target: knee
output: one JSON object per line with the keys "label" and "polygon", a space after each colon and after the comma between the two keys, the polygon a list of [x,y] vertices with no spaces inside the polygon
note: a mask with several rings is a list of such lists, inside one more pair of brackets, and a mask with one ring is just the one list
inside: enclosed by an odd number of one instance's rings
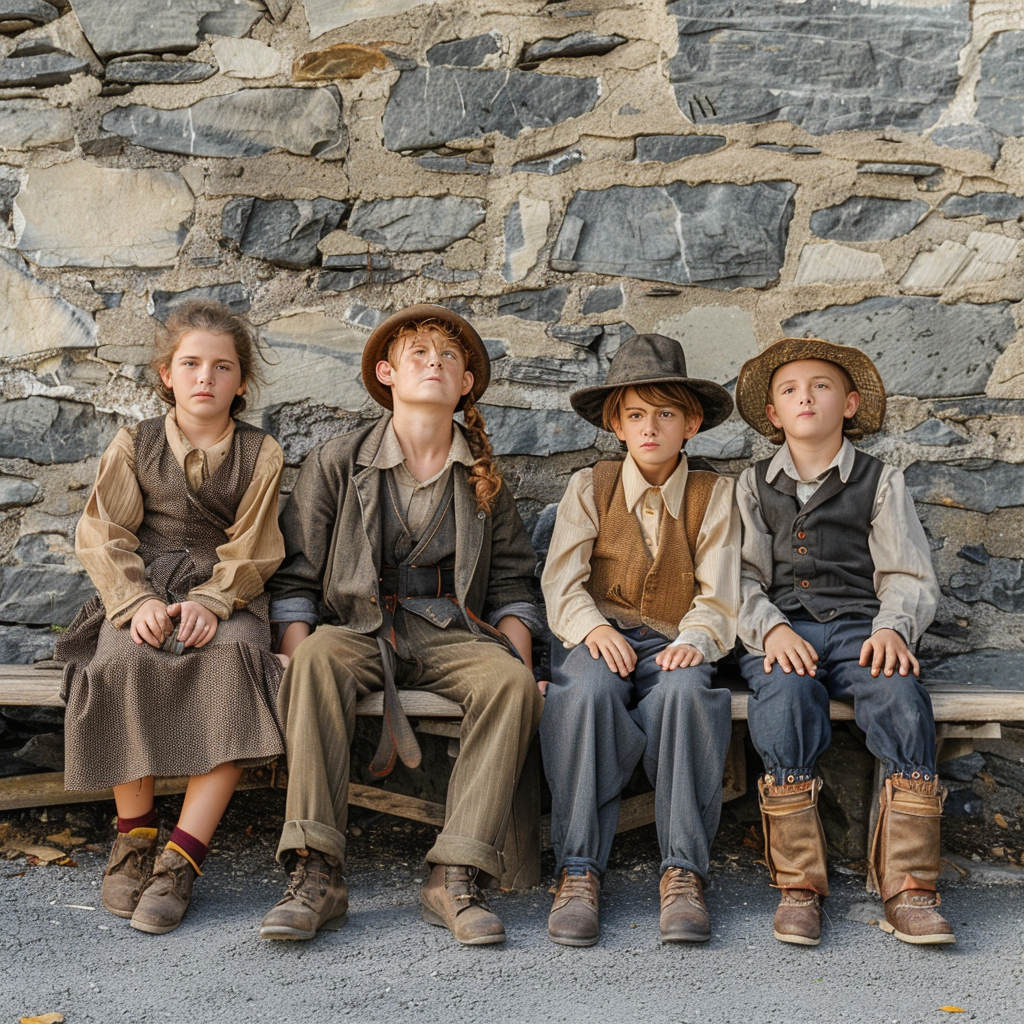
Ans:
{"label": "knee", "polygon": [[300,643],[292,656],[282,684],[283,691],[293,696],[319,694],[331,692],[342,694],[356,691],[356,681],[344,653],[344,643],[330,630],[318,629]]}
{"label": "knee", "polygon": [[578,713],[587,708],[604,707],[612,703],[622,703],[622,691],[631,684],[608,669],[603,660],[597,661],[591,658],[589,651],[583,648],[585,658],[570,658],[556,671],[552,673],[553,678],[547,694],[546,707],[556,707],[565,712]]}

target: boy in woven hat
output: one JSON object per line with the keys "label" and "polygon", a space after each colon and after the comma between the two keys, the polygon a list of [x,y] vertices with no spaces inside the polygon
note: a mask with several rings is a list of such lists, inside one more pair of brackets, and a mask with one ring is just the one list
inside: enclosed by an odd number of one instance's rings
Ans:
{"label": "boy in woven hat", "polygon": [[937,782],[935,733],[930,698],[918,679],[919,663],[910,649],[932,620],[939,595],[927,541],[900,471],[854,448],[851,441],[881,428],[885,409],[885,388],[871,360],[858,349],[807,337],[778,341],[742,367],[737,383],[736,406],[748,423],[781,447],[777,454],[743,471],[736,490],[743,527],[742,603],[738,632],[748,651],[740,665],[751,691],[747,723],[766,770],[759,787],[767,859],[773,884],[782,890],[773,930],[780,941],[815,946],[820,940],[820,900],[827,895],[825,840],[817,810],[819,786],[815,764],[831,741],[829,699],[850,702],[869,749],[882,762],[886,775],[870,857],[871,880],[884,899],[883,929],[912,944],[953,943],[953,931],[938,911],[939,824],[944,794]]}
{"label": "boy in woven hat", "polygon": [[655,791],[655,813],[662,860],[660,933],[663,942],[702,942],[711,936],[703,895],[711,844],[720,819],[723,771],[731,734],[730,691],[712,688],[714,663],[733,646],[739,594],[739,525],[733,502],[733,481],[713,473],[689,471],[683,447],[692,436],[727,419],[733,404],[720,385],[688,376],[682,346],[670,338],[651,334],[632,338],[614,355],[606,384],[577,391],[569,398],[575,410],[592,424],[615,433],[629,451],[623,460],[603,461],[574,475],[559,506],[542,583],[551,629],[561,642],[552,652],[552,674],[540,731],[545,772],[552,795],[551,833],[560,881],[548,921],[549,937],[556,943],[585,947],[599,940],[599,890],[617,824],[620,795],[641,759]]}
{"label": "boy in woven hat", "polygon": [[[264,917],[259,935],[268,939],[309,939],[327,922],[343,923],[349,904],[344,875],[350,751],[357,698],[371,691],[384,691],[384,734],[370,771],[384,777],[399,757],[412,768],[419,764],[420,752],[398,700],[396,682],[440,694],[462,705],[461,748],[448,787],[446,823],[426,858],[432,869],[420,897],[425,921],[448,928],[461,944],[482,945],[505,941],[504,927],[479,893],[478,876],[502,876],[502,849],[517,780],[543,705],[530,666],[530,628],[544,629],[532,592],[535,556],[511,495],[498,475],[477,403],[489,382],[489,358],[477,331],[463,318],[441,306],[417,305],[396,313],[373,330],[363,351],[362,375],[369,394],[387,411],[373,427],[331,439],[306,459],[281,519],[287,555],[271,584],[273,618],[285,626],[280,649],[290,660],[280,691],[289,766],[286,818],[277,857],[292,874],[285,895]],[[464,427],[452,420],[457,409],[464,413]]]}

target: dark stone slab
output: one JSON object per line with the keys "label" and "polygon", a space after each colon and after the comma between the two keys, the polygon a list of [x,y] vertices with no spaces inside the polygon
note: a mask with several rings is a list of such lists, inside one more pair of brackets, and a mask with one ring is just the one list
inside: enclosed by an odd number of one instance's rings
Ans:
{"label": "dark stone slab", "polygon": [[363,253],[330,255],[323,258],[322,265],[325,269],[350,270],[362,269],[367,270],[383,270],[391,267],[391,261],[385,257],[378,254]]}
{"label": "dark stone slab", "polygon": [[624,298],[621,286],[616,285],[604,287],[595,287],[588,294],[584,300],[581,312],[585,315],[599,314],[622,306]]}
{"label": "dark stone slab", "polygon": [[932,418],[925,421],[904,434],[904,439],[921,445],[941,447],[949,447],[966,443],[968,439],[944,421]]}
{"label": "dark stone slab", "polygon": [[966,545],[957,552],[957,557],[961,558],[975,565],[986,565],[991,561],[991,557],[988,553],[983,544],[978,545]]}
{"label": "dark stone slab", "polygon": [[586,271],[681,284],[702,284],[717,288],[760,287],[778,278],[784,258],[796,184],[774,181],[742,185],[705,183],[693,186],[680,182],[654,187],[615,186],[601,191],[578,191],[570,200],[551,258],[552,269],[571,272]]}
{"label": "dark stone slab", "polygon": [[591,350],[580,348],[576,359],[559,359],[548,357],[518,358],[506,356],[492,363],[492,382],[533,387],[542,386],[559,390],[574,389],[598,383],[606,375],[607,367]]}
{"label": "dark stone slab", "polygon": [[165,322],[175,308],[191,300],[208,299],[222,303],[235,314],[246,314],[251,308],[250,296],[241,281],[224,284],[198,287],[179,292],[157,290],[152,293],[150,304],[150,314],[161,322]]}
{"label": "dark stone slab", "polygon": [[528,72],[499,70],[480,70],[440,67],[403,71],[391,90],[383,120],[385,146],[392,150],[412,150],[432,148],[457,138],[478,137],[495,130],[508,137],[516,137],[526,128],[545,128],[591,111],[599,96],[598,79]]}
{"label": "dark stone slab", "polygon": [[872,241],[894,239],[910,232],[930,212],[930,205],[922,200],[902,200],[865,196],[854,196],[835,206],[815,211],[811,214],[810,225],[812,232],[819,237],[839,241]]}
{"label": "dark stone slab", "polygon": [[498,300],[498,316],[512,315],[524,319],[539,321],[556,321],[559,317],[567,299],[569,288],[563,286],[531,291],[520,291],[501,296]]}
{"label": "dark stone slab", "polygon": [[495,453],[499,455],[549,455],[557,452],[583,450],[592,446],[597,434],[596,428],[571,411],[526,409],[498,406],[481,405],[481,409]]}
{"label": "dark stone slab", "polygon": [[966,418],[996,416],[1024,416],[1024,399],[993,399],[982,397],[965,397],[956,399],[932,401],[931,405],[934,412],[944,412]]}
{"label": "dark stone slab", "polygon": [[539,40],[526,47],[520,59],[523,63],[532,63],[557,58],[572,58],[588,56],[600,56],[608,53],[625,43],[627,39],[617,34],[603,35],[589,31],[581,31],[561,38],[548,38]]}
{"label": "dark stone slab", "polygon": [[969,754],[941,762],[941,772],[943,780],[951,779],[956,781],[969,782],[985,767],[985,757],[980,753],[976,751]]}
{"label": "dark stone slab", "polygon": [[235,242],[243,253],[256,258],[268,260],[282,266],[296,269],[311,265],[319,255],[317,244],[323,237],[336,228],[349,209],[349,204],[321,197],[314,200],[269,200],[247,197],[230,201],[223,209],[221,228],[224,236]]}
{"label": "dark stone slab", "polygon": [[985,126],[976,124],[958,124],[938,128],[930,134],[929,141],[948,148],[973,149],[981,152],[988,156],[992,163],[999,159],[1003,138]]}
{"label": "dark stone slab", "polygon": [[438,262],[423,267],[420,272],[424,277],[446,283],[462,283],[479,279],[481,274],[476,271],[449,268],[442,263]]}
{"label": "dark stone slab", "polygon": [[819,811],[829,848],[851,859],[866,857],[871,809],[875,801],[873,786],[875,759],[860,740],[851,734],[845,726],[837,723],[828,749],[819,760],[818,769],[825,782],[819,802]]}
{"label": "dark stone slab", "polygon": [[788,154],[791,155],[820,155],[821,150],[814,147],[799,145],[788,145],[769,143],[758,143],[751,148],[755,149]]}
{"label": "dark stone slab", "polygon": [[0,26],[7,22],[30,22],[37,25],[49,23],[58,17],[59,13],[54,6],[41,0],[0,0]]}
{"label": "dark stone slab", "polygon": [[914,499],[921,502],[988,513],[998,508],[1018,507],[1024,505],[1024,465],[992,460],[970,460],[959,464],[915,462],[906,469],[905,476],[908,488]]}
{"label": "dark stone slab", "polygon": [[451,155],[429,154],[416,158],[416,163],[429,170],[452,173],[489,174],[492,169],[492,162],[471,159],[471,154],[455,154]]}
{"label": "dark stone slab", "polygon": [[1000,689],[1020,691],[1024,677],[1024,650],[980,649],[969,653],[935,656],[921,656],[922,678],[927,682],[942,682],[967,683]]}
{"label": "dark stone slab", "polygon": [[0,59],[0,87],[17,86],[27,86],[42,87],[68,83],[75,74],[88,73],[89,65],[87,61],[67,53],[55,51],[31,56],[13,57]]}
{"label": "dark stone slab", "polygon": [[102,453],[112,439],[120,424],[114,415],[98,412],[88,404],[35,396],[0,402],[0,457],[23,458],[39,464],[69,463]]}
{"label": "dark stone slab", "polygon": [[485,206],[477,199],[447,195],[439,198],[427,197],[413,197],[378,200],[366,202],[359,200],[355,203],[348,225],[349,232],[394,251],[423,251],[440,250],[453,242],[470,234],[485,218]]}
{"label": "dark stone slab", "polygon": [[208,63],[196,61],[151,61],[121,60],[108,63],[105,69],[105,81],[132,84],[181,84],[203,81],[217,73],[217,67]]}
{"label": "dark stone slab", "polygon": [[48,732],[33,736],[19,749],[12,756],[40,768],[56,771],[64,771],[64,736],[62,732]]}
{"label": "dark stone slab", "polygon": [[1024,564],[1019,560],[1003,558],[992,558],[983,566],[976,566],[952,574],[949,579],[949,590],[958,600],[968,603],[984,602],[1006,612],[1017,613],[1024,611]]}
{"label": "dark stone slab", "polygon": [[1013,194],[994,192],[983,192],[968,196],[957,195],[951,196],[938,206],[939,211],[944,217],[953,218],[976,216],[984,216],[987,223],[1013,221],[1020,219],[1024,214],[1024,198]]}
{"label": "dark stone slab", "polygon": [[600,325],[569,325],[557,325],[551,328],[550,334],[559,340],[583,348],[588,348],[603,335],[603,331]]}
{"label": "dark stone slab", "polygon": [[655,161],[669,163],[692,156],[712,152],[724,146],[727,141],[724,136],[708,135],[649,135],[636,137],[636,160],[640,162]]}
{"label": "dark stone slab", "polygon": [[47,627],[37,628],[21,625],[6,624],[0,631],[0,664],[30,664],[51,658],[57,634]]}
{"label": "dark stone slab", "polygon": [[414,271],[410,270],[389,269],[374,271],[369,271],[365,270],[335,271],[325,271],[317,275],[315,287],[318,292],[342,292],[366,285],[386,285],[396,283],[414,276]]}
{"label": "dark stone slab", "polygon": [[500,52],[500,37],[493,33],[486,33],[465,39],[458,39],[433,45],[426,53],[427,63],[433,66],[479,67],[487,56]]}
{"label": "dark stone slab", "polygon": [[538,515],[531,534],[531,542],[536,553],[539,561],[543,561],[547,555],[554,526],[558,507],[557,503],[551,503],[543,508]]}
{"label": "dark stone slab", "polygon": [[1014,137],[1024,135],[1024,31],[1002,31],[994,35],[981,53],[981,74],[975,91],[977,120],[1005,136]]}
{"label": "dark stone slab", "polygon": [[[34,481],[19,477],[0,474],[0,510],[30,505],[34,502],[40,491],[39,485]],[[0,663],[4,660],[0,657]]]}
{"label": "dark stone slab", "polygon": [[95,588],[87,574],[71,572],[61,566],[0,566],[0,621],[31,625],[69,625],[80,609],[95,593]]}
{"label": "dark stone slab", "polygon": [[341,97],[336,88],[330,86],[316,89],[277,87],[250,89],[200,100],[189,107],[167,110],[137,105],[114,108],[103,116],[103,130],[125,137],[134,145],[165,152],[205,156],[251,157],[282,149],[298,155],[311,155],[326,159],[341,159],[348,139],[343,122]]}
{"label": "dark stone slab", "polygon": [[782,325],[787,335],[799,337],[805,333],[861,348],[875,361],[889,394],[934,397],[983,393],[996,359],[1014,339],[1016,329],[1010,302],[983,304],[961,303],[946,305],[933,298],[905,296],[871,298],[850,306],[834,306],[792,317]]}
{"label": "dark stone slab", "polygon": [[535,159],[517,162],[512,168],[513,172],[539,173],[550,176],[559,174],[582,162],[584,158],[581,150],[574,146],[557,153]]}
{"label": "dark stone slab", "polygon": [[934,7],[884,5],[868,6],[854,0],[810,0],[797,4],[767,4],[757,0],[675,0],[666,6],[677,20],[679,41],[677,55],[669,62],[669,74],[681,111],[692,120],[726,123],[788,121],[815,134],[896,127],[919,130],[930,126],[954,97],[959,81],[957,59],[971,32],[969,4],[961,2]]}
{"label": "dark stone slab", "polygon": [[928,177],[935,174],[941,170],[940,165],[917,163],[887,162],[863,162],[858,164],[857,173],[862,174],[892,175],[914,177]]}

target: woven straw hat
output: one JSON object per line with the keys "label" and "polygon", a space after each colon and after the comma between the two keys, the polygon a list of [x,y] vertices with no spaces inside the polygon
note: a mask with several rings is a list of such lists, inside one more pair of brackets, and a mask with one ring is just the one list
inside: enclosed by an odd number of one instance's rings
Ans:
{"label": "woven straw hat", "polygon": [[365,387],[373,399],[386,409],[393,410],[393,401],[390,388],[379,381],[376,375],[376,366],[383,358],[387,343],[403,325],[416,321],[434,320],[447,324],[455,328],[468,354],[467,368],[473,375],[473,384],[469,393],[460,399],[457,409],[461,409],[470,398],[476,403],[487,388],[490,378],[490,360],[480,336],[468,321],[453,311],[439,305],[423,303],[411,306],[397,312],[385,320],[372,331],[364,347],[361,364],[362,375]]}
{"label": "woven straw hat", "polygon": [[779,432],[767,417],[766,408],[772,376],[781,367],[796,360],[811,359],[834,363],[847,372],[860,396],[860,406],[849,424],[864,434],[878,432],[884,419],[886,399],[882,380],[872,360],[858,348],[833,343],[817,338],[783,338],[746,362],[739,372],[735,396],[737,409],[745,421],[769,439],[777,440]]}
{"label": "woven straw hat", "polygon": [[589,422],[603,429],[603,407],[606,398],[615,388],[662,384],[681,384],[691,391],[703,409],[704,417],[699,430],[707,430],[725,421],[732,411],[733,401],[727,390],[713,381],[688,376],[683,348],[679,342],[658,334],[637,335],[624,343],[612,359],[606,384],[584,388],[570,395],[570,402],[575,411]]}

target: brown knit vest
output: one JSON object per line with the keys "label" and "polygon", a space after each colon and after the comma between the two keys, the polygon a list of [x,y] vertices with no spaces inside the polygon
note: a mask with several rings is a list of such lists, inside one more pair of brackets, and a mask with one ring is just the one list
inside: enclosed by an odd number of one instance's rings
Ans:
{"label": "brown knit vest", "polygon": [[647,625],[673,640],[678,636],[679,623],[691,606],[694,596],[693,560],[697,539],[717,476],[711,472],[692,471],[688,475],[682,513],[678,520],[662,511],[658,554],[652,558],[635,513],[627,507],[621,479],[622,461],[608,460],[597,463],[593,468],[594,495],[598,513],[598,533],[591,556],[591,575],[584,585],[604,616],[625,628]]}

